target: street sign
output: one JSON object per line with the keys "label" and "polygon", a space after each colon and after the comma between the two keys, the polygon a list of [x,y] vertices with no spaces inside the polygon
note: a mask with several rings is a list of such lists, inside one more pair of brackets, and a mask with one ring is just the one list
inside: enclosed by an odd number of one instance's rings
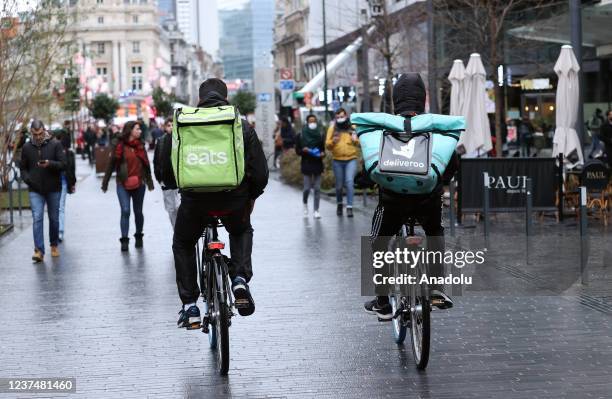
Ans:
{"label": "street sign", "polygon": [[255,113],[256,119],[256,131],[263,144],[264,152],[269,155],[274,153],[273,133],[275,128],[275,96],[273,95],[275,88],[275,70],[272,68],[256,68],[253,82],[257,100],[257,105]]}
{"label": "street sign", "polygon": [[281,80],[280,83],[280,89],[283,90],[288,90],[292,91],[295,90],[295,81],[293,80]]}
{"label": "street sign", "polygon": [[289,80],[293,79],[293,73],[291,68],[281,68],[280,71],[280,78],[283,80]]}
{"label": "street sign", "polygon": [[257,96],[257,101],[260,102],[270,102],[272,99],[272,94],[270,93],[258,93]]}

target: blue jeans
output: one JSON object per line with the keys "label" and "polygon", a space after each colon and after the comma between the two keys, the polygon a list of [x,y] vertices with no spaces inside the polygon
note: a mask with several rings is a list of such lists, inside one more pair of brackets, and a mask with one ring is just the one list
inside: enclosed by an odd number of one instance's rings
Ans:
{"label": "blue jeans", "polygon": [[48,215],[49,221],[49,230],[50,246],[58,246],[59,222],[59,205],[61,192],[57,192],[42,194],[30,191],[29,196],[33,218],[33,236],[35,248],[45,254],[44,243],[44,213],[45,203],[47,206]]}
{"label": "blue jeans", "polygon": [[130,200],[131,198],[135,216],[136,234],[142,234],[144,220],[143,211],[143,204],[146,187],[142,184],[140,188],[133,190],[126,190],[121,184],[117,184],[117,195],[120,203],[121,213],[120,225],[122,238],[127,238],[129,233],[130,205]]}
{"label": "blue jeans", "polygon": [[60,196],[59,207],[59,232],[63,234],[65,225],[65,207],[68,187],[67,186],[67,182],[66,178],[63,173],[61,179],[62,184],[62,188]]}
{"label": "blue jeans", "polygon": [[333,160],[333,170],[335,177],[335,187],[337,204],[342,204],[343,200],[343,185],[346,190],[347,200],[347,207],[353,207],[354,187],[354,178],[357,167],[357,159],[353,159],[347,161]]}

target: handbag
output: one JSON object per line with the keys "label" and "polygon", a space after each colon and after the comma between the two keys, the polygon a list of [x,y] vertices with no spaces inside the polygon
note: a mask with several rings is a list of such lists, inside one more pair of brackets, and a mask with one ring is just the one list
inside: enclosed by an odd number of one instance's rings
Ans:
{"label": "handbag", "polygon": [[135,175],[131,176],[128,176],[128,177],[123,183],[124,188],[127,190],[133,190],[137,189],[141,186],[140,177]]}

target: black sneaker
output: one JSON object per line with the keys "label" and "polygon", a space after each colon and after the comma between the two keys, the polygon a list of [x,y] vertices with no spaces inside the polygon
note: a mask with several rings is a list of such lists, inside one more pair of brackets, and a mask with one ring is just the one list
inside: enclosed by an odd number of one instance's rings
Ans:
{"label": "black sneaker", "polygon": [[343,205],[341,204],[337,204],[337,212],[336,212],[338,216],[342,216],[343,212]]}
{"label": "black sneaker", "polygon": [[453,307],[453,303],[451,298],[443,292],[438,290],[433,290],[430,292],[431,304],[432,306],[436,306],[439,309],[449,309]]}
{"label": "black sneaker", "polygon": [[379,305],[377,298],[374,299],[365,303],[364,306],[366,313],[377,315],[378,319],[382,321],[388,321],[393,318],[392,309],[391,305],[388,303],[383,305]]}
{"label": "black sneaker", "polygon": [[347,215],[348,218],[352,218],[353,216],[353,211],[352,207],[347,207],[346,211]]}
{"label": "black sneaker", "polygon": [[180,328],[185,328],[189,330],[195,329],[199,329],[201,324],[200,310],[195,304],[186,310],[182,309],[179,312],[180,317],[176,325]]}
{"label": "black sneaker", "polygon": [[238,276],[233,279],[232,285],[232,290],[234,297],[234,302],[239,314],[242,316],[248,316],[254,313],[255,309],[255,304],[250,292],[248,285],[243,277]]}

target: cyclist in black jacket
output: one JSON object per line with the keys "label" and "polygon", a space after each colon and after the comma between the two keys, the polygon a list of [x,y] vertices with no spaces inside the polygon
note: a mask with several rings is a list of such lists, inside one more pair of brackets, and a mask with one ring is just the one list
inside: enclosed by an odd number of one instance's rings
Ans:
{"label": "cyclist in black jacket", "polygon": [[[441,180],[433,191],[429,194],[415,194],[405,195],[392,192],[381,187],[379,191],[379,203],[373,216],[371,238],[373,251],[383,251],[387,249],[388,237],[395,235],[407,221],[409,217],[414,217],[421,225],[427,237],[427,251],[444,251],[444,231],[441,220],[443,183],[449,181],[458,169],[458,156],[454,153]],[[400,76],[393,88],[393,102],[395,113],[408,118],[424,113],[426,94],[424,83],[420,75],[416,73],[408,73]],[[381,320],[390,320],[393,316],[388,296],[378,296],[373,300],[366,302],[365,307],[366,312],[377,315]],[[430,293],[433,305],[443,309],[451,308],[453,304],[451,299],[443,291],[443,286],[432,285]],[[443,277],[443,264],[435,263],[429,263],[429,276],[436,277]]]}
{"label": "cyclist in black jacket", "polygon": [[[231,259],[229,266],[229,273],[232,280],[232,290],[235,298],[248,300],[249,306],[237,310],[243,317],[254,313],[255,305],[249,290],[248,283],[252,276],[251,254],[252,250],[253,229],[250,222],[250,217],[255,201],[262,193],[268,181],[268,166],[261,144],[254,129],[244,120],[242,124],[245,154],[245,176],[239,187],[231,191],[199,193],[183,191],[174,230],[173,245],[178,291],[183,305],[178,322],[179,327],[191,327],[200,322],[200,311],[196,304],[200,291],[197,281],[197,272],[195,246],[207,224],[213,220],[212,215],[221,215],[221,219],[229,234]],[[228,93],[225,83],[221,79],[211,78],[202,83],[199,89],[199,106],[204,108],[228,105],[227,97]],[[170,154],[171,146],[163,146],[161,182],[167,187],[175,187],[174,176],[167,168],[171,168]],[[172,176],[170,181],[162,181],[168,176]]]}

